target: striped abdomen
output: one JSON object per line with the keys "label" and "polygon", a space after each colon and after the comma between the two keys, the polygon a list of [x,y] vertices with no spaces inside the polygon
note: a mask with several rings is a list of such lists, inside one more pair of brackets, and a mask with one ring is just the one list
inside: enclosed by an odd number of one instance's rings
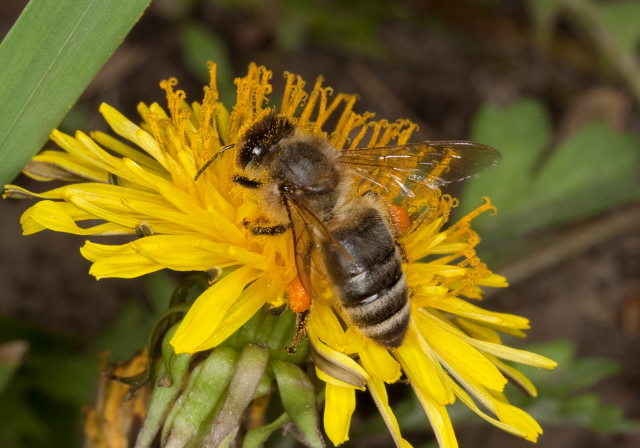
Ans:
{"label": "striped abdomen", "polygon": [[400,250],[388,225],[380,210],[370,207],[355,211],[346,224],[333,230],[332,234],[354,256],[354,261],[347,260],[328,243],[323,244],[325,267],[331,281],[334,285],[342,305],[350,319],[366,337],[387,348],[396,348],[401,345],[408,327],[410,315],[406,279],[402,270]]}

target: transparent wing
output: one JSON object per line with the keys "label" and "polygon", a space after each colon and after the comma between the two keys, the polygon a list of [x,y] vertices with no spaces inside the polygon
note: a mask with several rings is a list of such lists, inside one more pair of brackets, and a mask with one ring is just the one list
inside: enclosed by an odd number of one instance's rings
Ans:
{"label": "transparent wing", "polygon": [[284,201],[290,221],[292,225],[292,234],[294,241],[295,261],[297,270],[302,284],[313,299],[315,295],[311,279],[313,268],[313,252],[317,244],[321,242],[329,242],[337,252],[341,253],[347,259],[353,261],[353,257],[345,247],[338,241],[334,237],[322,221],[314,212],[294,197],[289,196],[285,196]]}
{"label": "transparent wing", "polygon": [[500,159],[500,155],[495,149],[478,143],[463,141],[427,141],[402,145],[348,150],[342,152],[341,159],[360,180],[358,188],[362,190],[373,190],[392,199],[398,197],[415,197],[424,189],[433,190],[447,183],[466,179],[493,165]]}

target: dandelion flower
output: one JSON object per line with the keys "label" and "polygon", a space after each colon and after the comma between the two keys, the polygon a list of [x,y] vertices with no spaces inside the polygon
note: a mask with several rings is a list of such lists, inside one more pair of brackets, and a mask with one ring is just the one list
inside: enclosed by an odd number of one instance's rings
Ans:
{"label": "dandelion flower", "polygon": [[[46,229],[82,235],[128,235],[141,237],[121,245],[108,245],[87,241],[80,252],[93,263],[89,272],[97,278],[113,277],[132,278],[163,269],[179,271],[214,271],[222,274],[192,305],[171,341],[176,353],[194,353],[212,349],[226,340],[265,304],[280,308],[287,303],[287,287],[297,275],[293,243],[290,232],[268,237],[252,235],[245,224],[265,215],[260,204],[233,185],[234,159],[229,153],[218,157],[196,181],[196,172],[225,146],[234,144],[242,133],[274,107],[269,102],[271,72],[252,64],[246,76],[236,79],[237,99],[230,113],[218,99],[214,64],[210,65],[211,82],[201,103],[187,104],[184,92],[174,90],[175,78],[161,83],[168,99],[168,112],[156,103],[137,107],[143,121],[139,126],[105,103],[99,109],[111,127],[127,143],[103,133],[67,135],[55,130],[50,137],[64,150],[44,150],[29,163],[24,172],[37,180],[66,180],[69,184],[38,195],[16,186],[5,186],[5,197],[25,197],[42,199],[23,214],[21,224],[26,235]],[[491,272],[475,253],[479,238],[469,225],[478,214],[494,209],[489,200],[456,223],[446,223],[457,200],[434,189],[425,199],[427,214],[398,240],[406,256],[403,265],[410,293],[411,320],[406,336],[398,349],[386,349],[362,336],[358,329],[345,320],[329,289],[319,291],[311,304],[307,328],[318,378],[326,383],[324,426],[328,437],[336,446],[348,440],[351,417],[356,406],[356,390],[369,390],[397,446],[407,446],[390,406],[385,386],[406,377],[422,406],[442,447],[458,446],[446,407],[459,399],[482,418],[512,434],[535,442],[542,429],[528,414],[510,404],[502,392],[509,379],[535,396],[535,386],[504,360],[553,369],[556,363],[543,357],[502,345],[501,334],[523,337],[529,321],[521,317],[487,311],[472,302],[482,299],[482,287],[506,287],[506,279]],[[337,150],[407,143],[416,126],[408,121],[374,121],[371,113],[354,113],[355,95],[336,94],[319,79],[307,93],[303,79],[287,72],[283,100],[276,112],[286,115],[306,132],[328,139]]]}

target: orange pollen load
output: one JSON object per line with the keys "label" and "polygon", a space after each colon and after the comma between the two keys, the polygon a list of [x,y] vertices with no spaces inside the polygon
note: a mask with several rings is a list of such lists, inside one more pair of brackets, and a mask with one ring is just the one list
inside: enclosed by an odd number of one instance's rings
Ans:
{"label": "orange pollen load", "polygon": [[410,219],[407,211],[402,207],[393,204],[389,204],[388,210],[391,217],[395,226],[398,236],[402,236],[410,227]]}
{"label": "orange pollen load", "polygon": [[296,313],[301,313],[305,311],[309,308],[311,302],[311,298],[309,294],[302,284],[298,275],[287,285],[286,291],[290,309]]}

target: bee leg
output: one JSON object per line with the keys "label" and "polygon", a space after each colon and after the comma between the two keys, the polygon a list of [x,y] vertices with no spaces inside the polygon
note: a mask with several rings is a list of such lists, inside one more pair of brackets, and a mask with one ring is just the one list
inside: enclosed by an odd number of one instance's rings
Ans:
{"label": "bee leg", "polygon": [[253,235],[274,236],[282,234],[291,227],[289,225],[285,225],[263,226],[249,225],[248,227],[250,231],[251,231]]}
{"label": "bee leg", "polygon": [[302,338],[304,337],[306,330],[306,326],[309,313],[309,309],[297,314],[296,315],[295,332],[291,343],[286,349],[289,354],[291,355],[295,353],[297,349],[297,346]]}
{"label": "bee leg", "polygon": [[283,305],[276,307],[275,306],[270,308],[269,311],[272,315],[279,316],[281,316],[284,312],[286,310],[287,306],[288,305],[284,304]]}
{"label": "bee leg", "polygon": [[409,263],[410,261],[410,259],[403,245],[396,241],[395,243],[396,245],[399,249],[401,258],[404,263]]}

